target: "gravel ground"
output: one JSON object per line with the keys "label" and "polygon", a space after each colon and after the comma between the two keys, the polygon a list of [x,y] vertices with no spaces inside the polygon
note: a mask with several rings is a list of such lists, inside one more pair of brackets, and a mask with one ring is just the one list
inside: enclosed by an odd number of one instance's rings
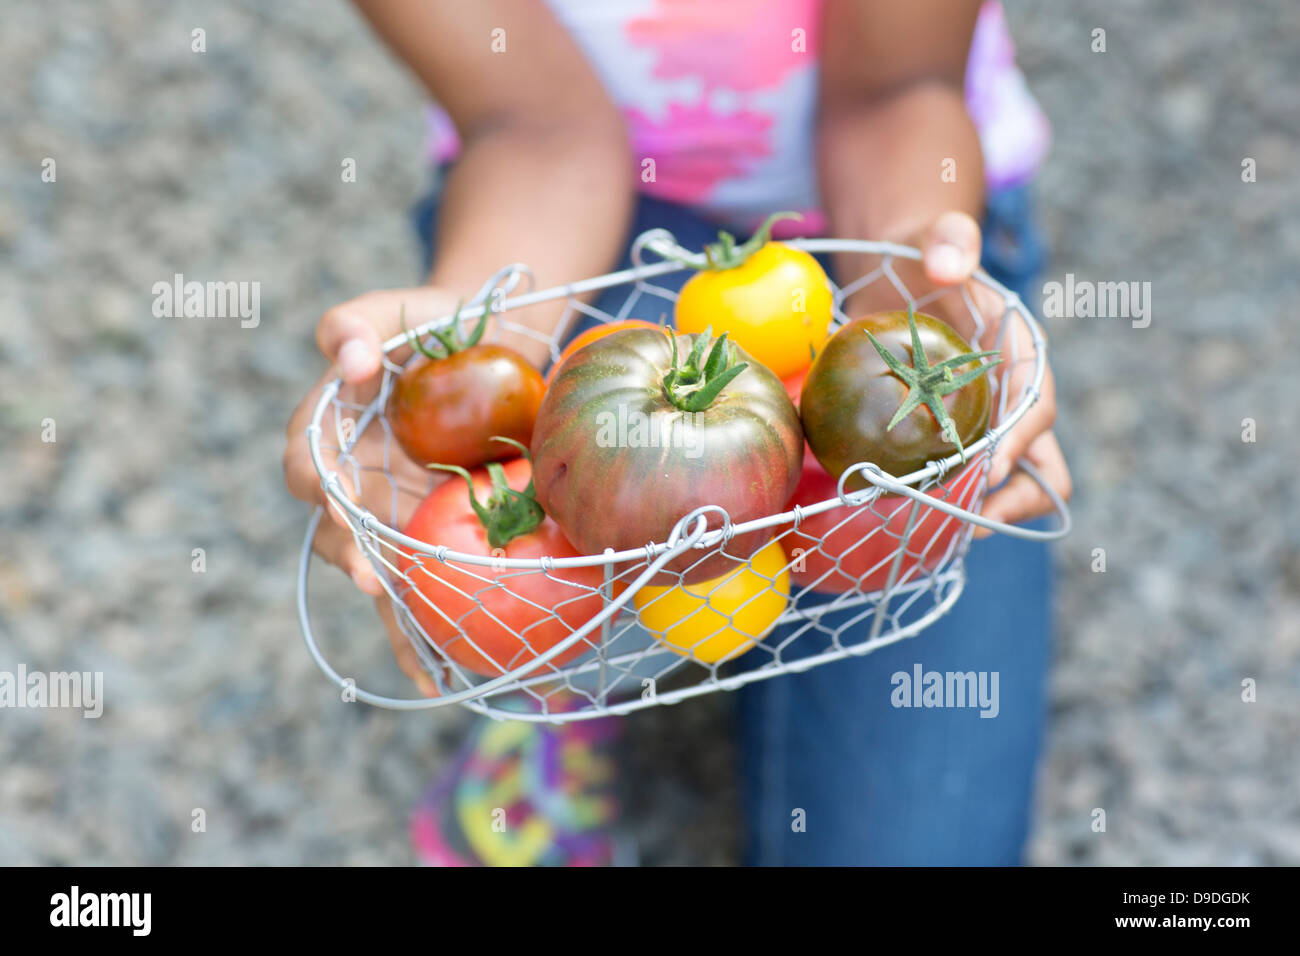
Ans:
{"label": "gravel ground", "polygon": [[[10,464],[0,528],[0,669],[103,671],[110,703],[99,721],[60,711],[0,711],[0,863],[410,863],[404,816],[466,726],[462,713],[405,716],[339,705],[298,641],[292,578],[305,512],[282,489],[279,464],[285,416],[320,368],[310,331],[325,307],[366,289],[410,283],[417,261],[404,211],[422,187],[420,95],[343,3],[48,2],[0,9],[0,129],[1,426]],[[1294,98],[1300,7],[1284,1],[1188,8],[1174,0],[1089,5],[1023,1],[1009,4],[1023,64],[1056,129],[1039,196],[1056,255],[1048,277],[1151,281],[1155,317],[1145,330],[1117,320],[1049,319],[1061,396],[1061,432],[1075,471],[1077,532],[1057,550],[1062,576],[1051,733],[1030,855],[1037,864],[1300,864],[1300,622],[1300,519],[1291,494],[1298,430],[1291,369],[1300,236],[1300,100]],[[631,718],[628,749],[646,782],[630,803],[645,862],[725,863],[736,859],[736,824],[724,700],[717,696]],[[152,284],[174,275],[261,281],[261,324],[245,330],[234,320],[170,321],[151,316]],[[332,587],[314,601],[340,665],[367,685],[404,693],[366,602]],[[340,184],[341,158],[357,160],[357,183]],[[1107,29],[1107,53],[1089,51],[1095,26]],[[1256,160],[1258,182],[1241,182],[1242,158]],[[206,29],[207,52],[190,52],[193,28]],[[1257,421],[1258,441],[1242,442],[1242,419]],[[1092,832],[1093,808],[1106,809],[1107,832]],[[1093,572],[1094,548],[1106,549],[1107,572]],[[57,163],[54,184],[39,178],[46,157]],[[57,441],[41,441],[43,420],[54,419]],[[204,548],[206,570],[192,571],[192,549]],[[206,833],[191,832],[194,810],[205,811]],[[1257,701],[1241,700],[1246,678],[1256,681]]]}

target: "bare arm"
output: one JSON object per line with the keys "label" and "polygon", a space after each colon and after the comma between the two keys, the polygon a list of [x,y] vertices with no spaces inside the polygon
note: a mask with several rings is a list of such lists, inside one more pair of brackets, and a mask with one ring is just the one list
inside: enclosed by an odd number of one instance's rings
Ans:
{"label": "bare arm", "polygon": [[[629,220],[633,197],[631,166],[622,117],[576,45],[541,0],[475,0],[471,2],[415,2],[411,0],[355,0],[376,31],[419,78],[452,119],[462,139],[462,153],[444,186],[436,235],[436,256],[429,282],[462,296],[472,294],[495,269],[516,261],[530,265],[541,288],[607,271],[615,263]],[[549,332],[560,315],[558,308],[535,309],[523,317],[533,327]],[[545,352],[522,342],[513,342],[540,363]]]}
{"label": "bare arm", "polygon": [[[825,16],[818,140],[820,185],[834,236],[917,241],[948,211],[977,216],[982,208],[984,172],[978,135],[964,105],[964,72],[979,1],[971,0],[909,0],[907,4],[861,3],[851,0],[827,0]],[[961,228],[967,241],[961,261],[939,271],[935,278],[953,282],[963,278],[978,261],[978,234],[973,218]],[[955,174],[955,181],[945,182],[945,169]]]}
{"label": "bare arm", "polygon": [[[329,310],[317,326],[317,343],[344,381],[343,398],[364,404],[375,396],[383,341],[399,331],[399,309],[413,325],[447,314],[498,269],[516,261],[531,266],[540,288],[606,272],[615,262],[630,219],[634,188],[623,120],[583,56],[541,0],[355,0],[365,17],[453,119],[462,140],[462,153],[443,190],[436,236],[436,257],[427,286],[369,292]],[[316,552],[351,575],[361,589],[375,596],[399,665],[429,695],[435,691],[409,642],[395,625],[391,605],[336,509],[325,509],[332,520],[322,523],[315,540]],[[337,374],[332,369],[298,406],[290,421],[284,463],[288,487],[295,496],[315,504],[325,503],[304,433],[323,385]],[[397,452],[386,451],[381,429],[369,428],[351,453],[365,464],[384,464],[398,480],[417,488],[427,481],[427,472]],[[363,469],[357,487],[351,485],[352,470],[341,469],[345,490],[381,515],[392,500],[389,482]],[[511,316],[540,331],[552,331],[563,308],[547,304]],[[547,349],[534,339],[515,335],[509,342],[540,366]],[[415,500],[401,495],[398,525],[404,523]]]}
{"label": "bare arm", "polygon": [[[983,205],[984,172],[978,134],[963,104],[966,61],[979,6],[978,0],[910,0],[906,3],[865,3],[854,0],[826,0],[818,138],[820,184],[833,235],[899,241],[920,245],[925,256],[919,268],[898,267],[912,295],[965,281],[979,264],[982,237],[976,219]],[[1069,472],[1051,428],[1056,415],[1054,381],[1049,368],[1039,400],[1001,442],[990,469],[990,486],[999,485],[1022,455],[1033,462],[1063,498],[1070,494]],[[1051,511],[1051,502],[1027,476],[1018,473],[984,502],[984,515],[1012,523]],[[852,302],[853,312],[900,306],[896,295],[885,283],[876,283]],[[1018,396],[1030,368],[1022,363],[1000,367],[1005,387]],[[963,309],[945,309],[940,301],[935,309],[969,337],[972,332]],[[863,263],[846,257],[836,265],[845,277],[863,273]],[[1000,302],[981,308],[988,328],[1001,320]],[[976,303],[986,299],[985,289],[971,288]],[[1013,335],[1025,334],[1017,322]]]}

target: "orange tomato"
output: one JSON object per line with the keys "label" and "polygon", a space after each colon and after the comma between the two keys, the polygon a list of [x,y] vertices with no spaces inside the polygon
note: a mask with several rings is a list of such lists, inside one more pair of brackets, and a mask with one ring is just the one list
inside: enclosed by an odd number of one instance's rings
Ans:
{"label": "orange tomato", "polygon": [[578,335],[566,346],[545,376],[545,384],[549,385],[559,369],[570,356],[587,345],[615,332],[627,329],[658,329],[663,327],[655,323],[638,319],[627,319],[601,324]]}

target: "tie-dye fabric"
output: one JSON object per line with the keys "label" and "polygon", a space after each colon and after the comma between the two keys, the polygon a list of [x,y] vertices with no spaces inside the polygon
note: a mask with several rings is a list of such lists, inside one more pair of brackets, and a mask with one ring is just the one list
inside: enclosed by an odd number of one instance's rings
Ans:
{"label": "tie-dye fabric", "polygon": [[[813,150],[822,0],[547,0],[556,15],[570,31],[626,118],[643,193],[694,207],[715,220],[742,228],[753,225],[774,208],[804,211],[805,221],[785,224],[785,233],[817,234],[825,226],[817,191]],[[980,10],[966,74],[966,103],[981,137],[990,188],[1014,185],[1031,177],[1048,149],[1049,127],[1014,62],[1014,49],[999,2],[986,2]],[[455,131],[445,115],[435,110],[431,120],[431,153],[436,162],[450,161],[459,149]]]}

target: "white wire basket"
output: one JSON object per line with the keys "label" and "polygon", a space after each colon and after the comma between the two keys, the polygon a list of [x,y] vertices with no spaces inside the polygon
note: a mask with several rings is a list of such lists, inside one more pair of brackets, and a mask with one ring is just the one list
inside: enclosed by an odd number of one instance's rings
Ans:
{"label": "white wire basket", "polygon": [[[879,281],[893,286],[902,305],[922,310],[941,294],[959,295],[974,327],[973,347],[1002,350],[1002,364],[989,372],[994,424],[979,441],[910,475],[892,476],[867,461],[848,469],[823,500],[734,525],[723,508],[708,505],[683,515],[667,538],[639,549],[580,556],[520,558],[464,553],[404,535],[398,526],[402,505],[421,500],[444,476],[431,474],[423,485],[397,478],[391,463],[399,452],[384,411],[394,379],[403,368],[386,356],[408,344],[405,334],[387,341],[381,387],[368,403],[343,401],[338,378],[324,388],[306,433],[329,505],[339,511],[379,577],[397,621],[438,688],[439,697],[395,698],[359,689],[325,659],[311,624],[308,596],[313,540],[325,511],[318,507],[309,523],[300,555],[297,597],[302,634],[311,656],[329,679],[365,703],[402,711],[459,705],[501,719],[561,722],[631,712],[863,655],[920,632],[953,608],[965,584],[964,562],[975,526],[1023,538],[1047,540],[1068,534],[1071,519],[1065,504],[1026,461],[1018,463],[1046,492],[1058,510],[1058,527],[1043,531],[1008,525],[979,516],[991,456],[999,441],[1036,401],[1046,370],[1046,339],[1020,298],[980,270],[973,280],[1001,298],[1001,321],[988,323],[967,287],[914,298],[895,269],[898,260],[920,260],[919,250],[887,242],[804,238],[787,244],[812,253],[861,253],[879,263],[859,279],[833,288],[833,330],[848,320],[842,306],[851,295]],[[410,330],[419,333],[477,316],[490,301],[496,327],[545,341],[554,361],[579,315],[605,322],[671,315],[677,294],[654,281],[699,260],[662,229],[637,238],[630,269],[548,290],[512,294],[530,274],[522,264],[502,269],[463,309]],[[682,595],[660,585],[669,565],[689,552],[732,558],[726,576],[759,575],[740,602],[719,600],[706,586],[691,586],[679,622],[651,610]],[[511,319],[512,310],[563,298],[565,317],[549,338]],[[358,489],[365,480],[386,482],[390,506],[378,514],[352,500],[344,490],[341,473]],[[778,558],[766,547],[753,557],[728,551],[729,542],[761,530],[781,546]],[[627,297],[613,315],[589,304],[598,292],[626,286]],[[1003,386],[1006,363],[1033,363],[1016,395]],[[529,625],[515,629],[500,616],[502,607],[528,610]],[[354,454],[367,429],[375,429],[365,459]],[[748,612],[784,600],[778,615]],[[846,482],[859,474],[866,489],[851,491]],[[1026,336],[1009,334],[1021,322],[1033,354],[1025,354]],[[554,595],[548,606],[538,603],[539,592]],[[718,643],[735,651],[718,655]]]}

